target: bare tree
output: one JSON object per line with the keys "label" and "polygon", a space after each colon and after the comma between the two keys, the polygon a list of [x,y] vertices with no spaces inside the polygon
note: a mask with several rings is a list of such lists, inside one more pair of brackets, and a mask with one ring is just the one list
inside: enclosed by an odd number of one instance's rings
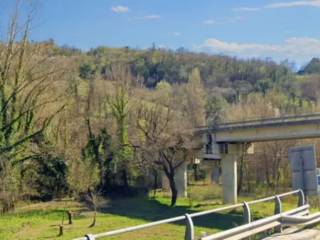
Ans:
{"label": "bare tree", "polygon": [[[51,90],[53,81],[60,71],[55,67],[50,67],[50,59],[39,56],[37,52],[28,39],[30,26],[32,18],[32,10],[28,15],[26,20],[23,24],[19,24],[19,6],[18,2],[10,22],[8,32],[8,38],[0,46],[0,156],[0,173],[4,176],[15,174],[20,175],[13,170],[25,161],[32,158],[33,154],[31,150],[31,146],[35,138],[44,132],[52,120],[65,106],[57,104],[57,99],[51,97],[46,93]],[[1,185],[0,192],[7,192],[6,187],[9,186]],[[49,105],[52,112],[44,114],[45,110]],[[6,171],[13,171],[9,174],[3,173]],[[0,194],[1,199],[6,194]],[[43,66],[47,67],[45,70]]]}
{"label": "bare tree", "polygon": [[[239,150],[241,151],[240,154],[239,169],[238,167],[239,177],[238,181],[237,190],[238,194],[241,192],[243,185],[245,174],[248,174],[248,164],[246,160],[247,156],[247,151],[250,145],[251,144],[243,144],[241,149]],[[248,175],[247,178],[248,180]]]}
{"label": "bare tree", "polygon": [[265,177],[268,187],[276,190],[278,189],[283,172],[281,172],[288,168],[288,162],[287,158],[288,148],[293,145],[294,145],[294,141],[277,141],[275,142],[271,142],[261,143],[260,149],[262,154],[261,155],[264,166],[265,172]]}
{"label": "bare tree", "polygon": [[132,166],[133,151],[132,147],[129,141],[129,123],[128,123],[130,111],[130,93],[131,75],[129,69],[121,65],[117,66],[115,65],[112,69],[112,79],[117,82],[115,84],[115,89],[114,93],[107,96],[107,102],[113,116],[115,120],[117,128],[116,132],[118,143],[115,152],[115,161],[117,165],[118,170],[121,171],[121,176],[123,183],[124,188],[127,193],[129,190],[129,175],[131,164]]}
{"label": "bare tree", "polygon": [[188,155],[192,148],[192,136],[188,130],[183,127],[184,124],[178,120],[171,109],[159,105],[145,106],[142,105],[138,111],[137,124],[137,128],[142,132],[144,137],[141,143],[140,148],[144,153],[153,157],[149,157],[152,163],[160,167],[163,171],[168,179],[172,195],[171,196],[171,206],[174,206],[176,202],[178,194],[175,179],[176,170],[189,160]]}

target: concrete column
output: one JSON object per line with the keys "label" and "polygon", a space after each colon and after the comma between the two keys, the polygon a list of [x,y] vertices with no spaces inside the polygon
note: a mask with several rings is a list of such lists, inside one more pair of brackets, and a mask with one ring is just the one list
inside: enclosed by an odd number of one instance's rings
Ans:
{"label": "concrete column", "polygon": [[183,163],[180,167],[176,169],[175,180],[178,193],[178,197],[187,197],[187,163]]}
{"label": "concrete column", "polygon": [[211,175],[211,183],[215,184],[219,184],[220,182],[220,180],[221,174],[219,165],[215,162],[213,164]]}
{"label": "concrete column", "polygon": [[221,162],[222,166],[222,178],[223,198],[223,202],[226,203],[230,203],[232,204],[237,203],[237,160],[239,156],[239,145],[237,144],[228,144],[227,149],[225,149],[225,153],[222,154],[222,158]]}

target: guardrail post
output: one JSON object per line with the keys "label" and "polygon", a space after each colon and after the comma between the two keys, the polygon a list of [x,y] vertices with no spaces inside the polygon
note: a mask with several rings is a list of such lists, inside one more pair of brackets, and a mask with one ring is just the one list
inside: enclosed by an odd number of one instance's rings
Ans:
{"label": "guardrail post", "polygon": [[298,193],[298,206],[302,206],[305,205],[306,201],[304,192],[302,192],[304,191],[300,189]]}
{"label": "guardrail post", "polygon": [[94,235],[90,234],[85,235],[86,239],[89,240],[95,240],[95,239]]}
{"label": "guardrail post", "polygon": [[[280,214],[282,211],[282,204],[281,200],[279,196],[275,196],[275,205],[274,214]],[[282,232],[282,226],[280,225],[281,226],[277,227],[274,228],[275,232]]]}
{"label": "guardrail post", "polygon": [[243,220],[244,224],[252,222],[251,221],[251,215],[250,208],[247,202],[243,202]]}
{"label": "guardrail post", "polygon": [[[252,219],[251,218],[251,213],[249,205],[247,202],[243,202],[243,223],[245,224],[250,223]],[[251,238],[249,237],[247,238],[244,239],[250,240]]]}
{"label": "guardrail post", "polygon": [[194,240],[194,227],[192,219],[189,214],[185,214],[186,222],[185,236],[185,240]]}

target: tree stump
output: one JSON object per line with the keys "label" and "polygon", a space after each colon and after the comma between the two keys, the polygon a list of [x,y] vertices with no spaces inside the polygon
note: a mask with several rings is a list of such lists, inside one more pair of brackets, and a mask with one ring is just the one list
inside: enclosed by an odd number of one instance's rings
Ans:
{"label": "tree stump", "polygon": [[67,211],[68,220],[68,224],[72,225],[70,224],[74,223],[72,221],[72,211]]}
{"label": "tree stump", "polygon": [[62,236],[63,234],[63,225],[59,225],[59,232],[58,236]]}
{"label": "tree stump", "polygon": [[90,228],[95,226],[96,224],[96,211],[94,212],[93,221],[89,227],[90,227]]}

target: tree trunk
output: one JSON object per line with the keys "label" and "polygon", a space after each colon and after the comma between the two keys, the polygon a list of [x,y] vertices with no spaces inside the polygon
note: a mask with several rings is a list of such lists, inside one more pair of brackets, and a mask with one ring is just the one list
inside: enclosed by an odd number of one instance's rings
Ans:
{"label": "tree trunk", "polygon": [[96,224],[96,209],[94,210],[93,221],[89,227],[90,228],[95,226]]}
{"label": "tree trunk", "polygon": [[239,171],[239,176],[237,190],[238,195],[242,189],[243,184],[244,168],[244,160],[243,162],[244,158],[242,157],[240,158]]}
{"label": "tree trunk", "polygon": [[278,156],[276,159],[276,169],[277,169],[275,173],[276,174],[275,177],[275,181],[274,179],[275,185],[275,189],[273,190],[277,191],[279,186],[279,183],[281,175],[280,167],[281,159],[281,154],[279,158]]}
{"label": "tree trunk", "polygon": [[63,229],[64,231],[63,225],[59,225],[59,231],[58,236],[63,236]]}
{"label": "tree trunk", "polygon": [[194,180],[197,181],[198,181],[198,165],[196,164],[195,163],[193,167],[194,171]]}
{"label": "tree trunk", "polygon": [[[268,188],[271,188],[270,174],[269,170],[269,166],[270,165],[266,164],[265,169],[265,175]],[[266,162],[266,159],[265,160]]]}
{"label": "tree trunk", "polygon": [[104,163],[102,159],[99,159],[100,180],[100,189],[103,191],[105,191],[106,185],[106,170],[104,166]]}
{"label": "tree trunk", "polygon": [[175,181],[174,177],[175,175],[175,169],[173,165],[172,161],[168,160],[168,158],[163,152],[162,155],[164,159],[164,160],[162,163],[163,170],[169,181],[169,184],[171,192],[171,202],[170,207],[175,206],[177,200],[178,192]]}
{"label": "tree trunk", "polygon": [[72,213],[69,209],[69,211],[67,211],[68,219],[68,224],[72,224]]}
{"label": "tree trunk", "polygon": [[245,157],[246,159],[246,153],[249,145],[245,144],[242,149],[242,152],[240,157],[239,172],[239,176],[237,190],[238,195],[242,189],[245,172],[247,174],[246,170],[247,165],[246,167]]}
{"label": "tree trunk", "polygon": [[130,192],[129,191],[129,186],[127,172],[125,169],[122,171],[122,174],[123,186],[126,193]]}
{"label": "tree trunk", "polygon": [[153,188],[154,192],[153,193],[153,197],[156,197],[156,192],[158,185],[158,174],[157,170],[153,170],[154,179]]}
{"label": "tree trunk", "polygon": [[175,182],[174,177],[174,173],[169,173],[171,174],[167,175],[168,178],[171,191],[171,202],[170,207],[175,206],[177,199],[178,193]]}

